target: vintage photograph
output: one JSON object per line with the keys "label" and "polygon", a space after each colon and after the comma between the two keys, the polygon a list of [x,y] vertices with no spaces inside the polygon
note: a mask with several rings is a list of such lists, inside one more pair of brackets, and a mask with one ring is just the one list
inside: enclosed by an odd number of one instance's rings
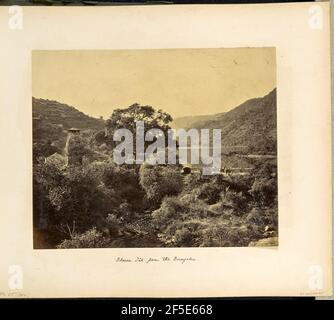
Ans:
{"label": "vintage photograph", "polygon": [[35,249],[183,247],[278,247],[277,146],[276,49],[271,47],[240,48],[113,50],[73,50],[32,51],[32,58],[33,242]]}

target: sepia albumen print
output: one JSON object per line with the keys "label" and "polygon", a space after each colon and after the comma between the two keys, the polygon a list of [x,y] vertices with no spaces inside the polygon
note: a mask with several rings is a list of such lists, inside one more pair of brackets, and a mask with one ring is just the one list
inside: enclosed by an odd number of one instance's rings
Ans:
{"label": "sepia albumen print", "polygon": [[247,48],[66,51],[32,51],[33,174],[33,233],[35,249],[166,247],[217,247],[278,246],[276,63],[275,48]]}

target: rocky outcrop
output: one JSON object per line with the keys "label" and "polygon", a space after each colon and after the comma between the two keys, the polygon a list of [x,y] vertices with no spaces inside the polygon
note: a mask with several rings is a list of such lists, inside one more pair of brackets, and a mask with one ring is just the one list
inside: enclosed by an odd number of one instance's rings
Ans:
{"label": "rocky outcrop", "polygon": [[269,238],[261,239],[257,241],[254,241],[250,242],[248,246],[251,247],[277,247],[278,245],[278,237],[271,237]]}

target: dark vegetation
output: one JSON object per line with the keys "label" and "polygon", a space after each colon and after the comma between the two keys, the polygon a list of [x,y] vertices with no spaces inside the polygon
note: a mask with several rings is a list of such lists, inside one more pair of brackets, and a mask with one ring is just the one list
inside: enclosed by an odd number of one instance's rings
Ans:
{"label": "dark vegetation", "polygon": [[[152,107],[135,104],[125,109],[116,109],[107,121],[91,118],[72,108],[54,101],[33,99],[33,141],[34,155],[33,162],[34,248],[97,248],[120,247],[198,247],[242,246],[255,245],[260,239],[276,239],[278,232],[277,189],[277,173],[276,158],[257,157],[248,159],[245,153],[232,148],[222,159],[224,165],[231,168],[238,167],[238,173],[203,176],[199,170],[194,170],[189,174],[184,174],[180,165],[152,166],[145,163],[141,165],[117,165],[112,160],[112,134],[119,126],[134,130],[134,120],[144,120],[146,129],[153,127],[167,131],[172,120],[171,116]],[[274,91],[265,97],[251,100],[214,120],[205,119],[199,128],[222,128],[223,142],[229,146],[243,144],[247,146],[247,152],[263,155],[276,155],[276,97]],[[71,138],[68,147],[68,163],[65,150],[67,130],[72,127],[82,129],[81,133]]]}

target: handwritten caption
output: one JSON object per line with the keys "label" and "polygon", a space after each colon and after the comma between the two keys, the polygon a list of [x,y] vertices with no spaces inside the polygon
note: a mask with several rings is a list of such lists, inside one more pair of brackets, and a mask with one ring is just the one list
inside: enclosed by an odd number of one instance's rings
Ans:
{"label": "handwritten caption", "polygon": [[162,262],[163,263],[178,263],[182,264],[194,262],[196,261],[196,259],[192,257],[181,257],[175,256],[171,257],[165,256],[160,258],[144,257],[127,258],[121,257],[117,257],[115,261],[115,262],[120,263],[142,263],[147,264],[158,263]]}

